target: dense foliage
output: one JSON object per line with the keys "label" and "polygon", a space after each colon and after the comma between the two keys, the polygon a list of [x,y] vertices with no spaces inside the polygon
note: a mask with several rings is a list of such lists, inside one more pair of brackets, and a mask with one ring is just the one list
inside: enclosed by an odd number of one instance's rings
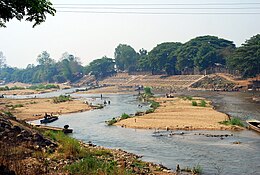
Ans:
{"label": "dense foliage", "polygon": [[[167,42],[158,45],[149,52],[147,57],[146,58],[146,62],[143,62],[142,65],[143,67],[147,67],[152,73],[161,72],[165,72],[169,75],[172,75],[177,73],[176,67],[177,57],[177,51],[182,45],[181,43]],[[144,60],[139,60],[142,61]],[[147,63],[149,64],[144,64]]]}
{"label": "dense foliage", "polygon": [[131,46],[123,44],[119,44],[115,51],[114,55],[117,68],[117,70],[122,71],[135,71],[136,67],[137,59],[137,54],[136,52]]}
{"label": "dense foliage", "polygon": [[89,74],[93,75],[98,79],[106,77],[111,75],[115,73],[115,64],[112,58],[108,58],[105,56],[100,59],[97,59],[93,61],[87,66],[86,67],[86,73]]}
{"label": "dense foliage", "polygon": [[6,27],[5,23],[14,18],[18,20],[20,20],[26,17],[26,21],[34,22],[33,28],[37,25],[38,25],[46,20],[46,14],[54,15],[56,11],[55,10],[52,6],[52,3],[48,0],[0,0],[0,27]]}
{"label": "dense foliage", "polygon": [[230,41],[213,36],[200,36],[202,37],[197,37],[189,41],[182,46],[178,52],[177,59],[177,69],[181,71],[181,70],[190,69],[194,69],[194,68],[200,71],[213,66],[216,64],[220,64],[225,65],[227,57],[235,48],[235,46],[232,41]]}
{"label": "dense foliage", "polygon": [[237,70],[241,72],[244,77],[250,77],[260,74],[260,34],[256,34],[258,35],[252,37],[248,40],[240,47],[231,55],[228,61],[228,64],[231,70],[232,69]]}
{"label": "dense foliage", "polygon": [[50,56],[46,51],[44,51],[37,57],[38,64],[37,66],[30,64],[24,69],[13,68],[11,67],[5,66],[0,69],[0,80],[4,80],[7,82],[11,82],[13,81],[18,82],[33,83],[50,82],[54,82],[61,83],[70,81],[71,82],[75,81],[79,79],[83,76],[84,68],[81,64],[79,60],[79,58],[73,56],[73,55],[66,53],[63,54],[61,59],[57,62],[53,59]]}
{"label": "dense foliage", "polygon": [[68,53],[64,53],[58,62],[51,58],[50,54],[44,50],[37,58],[38,65],[29,64],[26,69],[21,69],[10,67],[6,65],[6,59],[2,52],[0,52],[0,80],[7,82],[15,81],[29,83],[55,82],[59,83],[68,82],[75,82],[84,76],[84,74],[93,74],[98,80],[112,75],[117,71],[132,72],[141,71],[150,72],[154,74],[160,74],[164,73],[168,75],[173,75],[185,73],[185,71],[194,72],[194,71],[201,72],[206,69],[214,68],[214,66],[219,65],[224,68],[226,68],[240,72],[245,77],[250,77],[255,76],[260,73],[260,36],[259,34],[249,39],[240,47],[236,48],[232,41],[230,41],[213,36],[203,36],[197,37],[183,44],[176,42],[167,42],[159,44],[149,52],[143,48],[137,52],[130,45],[120,44],[115,48],[115,59],[109,58],[105,56],[99,59],[94,60],[84,68],[78,58]]}

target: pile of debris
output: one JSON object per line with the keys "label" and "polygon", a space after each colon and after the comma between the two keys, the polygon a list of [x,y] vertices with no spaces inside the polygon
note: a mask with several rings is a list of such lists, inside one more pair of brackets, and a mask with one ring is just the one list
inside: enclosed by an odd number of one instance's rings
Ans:
{"label": "pile of debris", "polygon": [[206,76],[202,79],[191,85],[191,88],[195,88],[211,90],[220,91],[236,91],[239,89],[236,86],[236,84],[220,76],[216,75],[209,75],[211,76]]}

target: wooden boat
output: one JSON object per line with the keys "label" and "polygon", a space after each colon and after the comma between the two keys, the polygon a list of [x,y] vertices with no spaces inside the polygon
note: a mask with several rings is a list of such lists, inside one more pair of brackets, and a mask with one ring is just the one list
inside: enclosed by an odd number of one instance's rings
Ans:
{"label": "wooden boat", "polygon": [[58,118],[58,116],[46,115],[45,115],[44,119],[40,120],[40,122],[41,124],[46,123],[50,123],[57,120]]}
{"label": "wooden boat", "polygon": [[260,121],[253,119],[252,120],[248,120],[246,121],[249,126],[249,128],[254,130],[260,133]]}
{"label": "wooden boat", "polygon": [[65,133],[65,134],[70,133],[74,132],[73,131],[73,129],[67,128],[63,128],[51,126],[42,125],[38,124],[35,124],[31,123],[31,125],[35,126],[35,127],[48,130],[57,131],[61,131]]}
{"label": "wooden boat", "polygon": [[73,129],[65,129],[65,127],[62,131],[64,132],[62,133],[69,134],[67,133],[72,133],[73,131]]}

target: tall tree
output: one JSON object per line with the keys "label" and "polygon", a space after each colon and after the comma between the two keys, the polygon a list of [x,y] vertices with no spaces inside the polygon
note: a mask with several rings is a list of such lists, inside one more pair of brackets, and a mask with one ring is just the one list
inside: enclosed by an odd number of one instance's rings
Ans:
{"label": "tall tree", "polygon": [[115,64],[114,60],[111,58],[109,58],[105,56],[100,59],[97,59],[93,61],[87,66],[86,67],[86,73],[89,74],[93,75],[98,79],[106,77],[111,75],[115,73],[115,67],[114,69]]}
{"label": "tall tree", "polygon": [[179,70],[190,69],[197,68],[195,69],[201,70],[200,71],[212,66],[216,63],[223,64],[225,64],[228,56],[235,48],[235,46],[232,41],[230,41],[213,36],[201,36],[193,39],[187,42],[179,49],[177,59],[177,67]]}
{"label": "tall tree", "polygon": [[130,46],[125,44],[119,44],[115,50],[114,56],[115,58],[115,62],[118,70],[123,71],[132,71],[136,69],[137,58],[137,54],[135,50]]}
{"label": "tall tree", "polygon": [[60,81],[65,78],[66,79],[73,82],[74,81],[82,77],[83,75],[83,66],[81,65],[80,58],[76,57],[73,55],[66,52],[62,54],[62,57],[58,63],[57,62],[57,67],[60,73],[56,77],[57,81]]}
{"label": "tall tree", "polygon": [[54,15],[56,11],[55,10],[52,6],[52,3],[48,0],[0,0],[0,27],[6,27],[5,23],[14,18],[20,20],[26,17],[26,21],[34,22],[33,26],[34,28],[37,24],[38,25],[46,20],[46,14]]}
{"label": "tall tree", "polygon": [[151,69],[152,67],[152,72],[163,71],[164,71],[169,75],[176,74],[176,70],[175,68],[177,60],[177,49],[179,49],[182,45],[181,43],[175,42],[167,42],[159,44],[149,52],[148,57],[150,64]]}
{"label": "tall tree", "polygon": [[231,69],[238,70],[241,72],[244,77],[252,77],[258,75],[256,74],[260,74],[260,34],[258,34],[248,39],[250,40],[246,40],[246,42],[234,52],[234,54],[230,56],[228,60],[228,64]]}
{"label": "tall tree", "polygon": [[48,65],[56,63],[55,62],[55,60],[51,58],[49,53],[47,51],[43,51],[42,53],[38,55],[37,60],[37,61],[39,64],[40,65]]}

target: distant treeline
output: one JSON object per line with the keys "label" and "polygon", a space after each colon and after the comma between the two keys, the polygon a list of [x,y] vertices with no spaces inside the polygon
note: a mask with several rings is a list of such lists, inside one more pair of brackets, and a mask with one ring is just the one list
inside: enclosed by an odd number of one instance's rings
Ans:
{"label": "distant treeline", "polygon": [[52,82],[56,82],[60,83],[69,81],[74,82],[78,80],[87,74],[92,74],[98,79],[100,79],[118,72],[151,72],[152,74],[165,73],[168,75],[174,75],[196,70],[198,73],[216,66],[221,66],[228,70],[237,72],[244,77],[250,77],[255,76],[260,73],[260,33],[248,39],[241,47],[236,47],[233,42],[228,40],[219,38],[214,36],[203,36],[197,37],[185,43],[173,42],[167,42],[159,44],[150,51],[141,48],[137,53],[131,46],[124,44],[119,44],[115,50],[114,54],[114,58],[109,58],[105,56],[99,59],[94,60],[88,65],[84,67],[80,62],[79,58],[67,53],[63,54],[61,59],[57,62],[45,51],[40,54],[37,59],[38,65],[29,64],[25,69],[12,68],[4,64],[4,56],[0,51],[0,80],[3,80],[7,82],[14,81],[29,83]]}

